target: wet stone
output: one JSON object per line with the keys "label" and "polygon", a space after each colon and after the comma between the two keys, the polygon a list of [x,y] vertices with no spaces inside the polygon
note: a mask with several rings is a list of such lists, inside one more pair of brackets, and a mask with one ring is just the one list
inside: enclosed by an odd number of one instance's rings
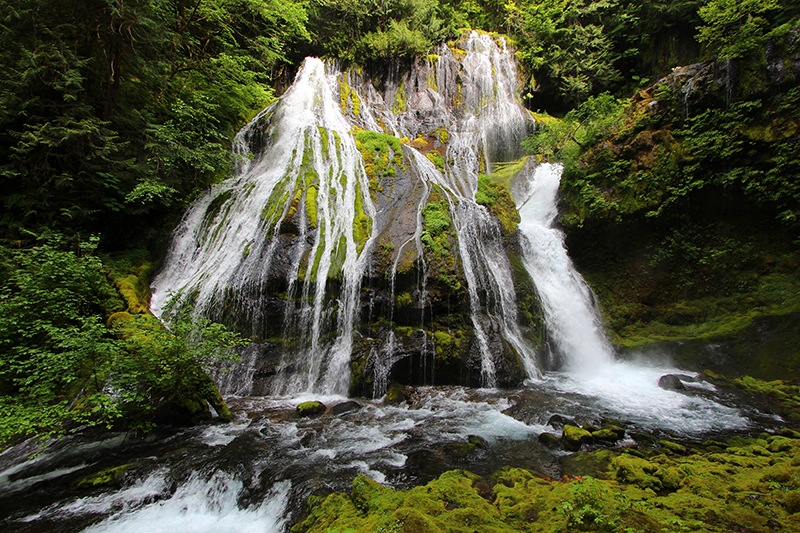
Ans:
{"label": "wet stone", "polygon": [[671,374],[662,376],[659,380],[658,385],[661,389],[677,391],[680,390],[685,390],[686,388],[679,376]]}
{"label": "wet stone", "polygon": [[350,413],[361,409],[362,405],[355,401],[348,401],[336,405],[332,407],[331,411],[334,415],[338,416]]}
{"label": "wet stone", "polygon": [[560,443],[559,438],[551,433],[545,432],[538,435],[538,441],[542,444],[549,448],[555,448],[559,447]]}
{"label": "wet stone", "polygon": [[548,420],[547,424],[555,429],[561,429],[568,424],[572,425],[576,425],[575,420],[563,416],[558,414],[553,414]]}
{"label": "wet stone", "polygon": [[590,432],[578,427],[570,425],[565,425],[563,429],[562,438],[564,448],[570,451],[578,451],[583,444],[592,440],[592,435]]}
{"label": "wet stone", "polygon": [[296,409],[299,415],[305,417],[309,417],[316,416],[320,415],[326,411],[326,406],[318,401],[307,401],[309,402],[304,402],[298,405]]}

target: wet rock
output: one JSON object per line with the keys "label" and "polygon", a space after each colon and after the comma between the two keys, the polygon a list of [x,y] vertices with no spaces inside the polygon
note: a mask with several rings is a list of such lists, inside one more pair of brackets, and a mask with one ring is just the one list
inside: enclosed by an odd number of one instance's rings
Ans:
{"label": "wet rock", "polygon": [[538,435],[538,441],[542,444],[549,448],[555,448],[559,447],[560,442],[558,437],[550,433],[546,432]]}
{"label": "wet rock", "polygon": [[299,415],[305,417],[309,417],[316,416],[320,415],[326,411],[326,406],[318,401],[307,401],[309,402],[304,402],[298,405],[296,409]]}
{"label": "wet rock", "polygon": [[601,426],[601,430],[607,430],[612,431],[615,435],[617,437],[613,440],[620,440],[624,438],[626,432],[619,422],[615,420],[606,419],[602,421]]}
{"label": "wet rock", "polygon": [[563,429],[562,438],[564,448],[570,451],[578,451],[583,444],[592,440],[592,434],[588,431],[576,426],[569,425],[565,425]]}
{"label": "wet rock", "polygon": [[482,437],[475,435],[468,435],[467,438],[469,443],[473,445],[478,448],[487,449],[489,446],[488,441]]}
{"label": "wet rock", "polygon": [[554,414],[548,420],[547,424],[555,429],[560,429],[567,425],[576,425],[576,421],[558,414]]}
{"label": "wet rock", "polygon": [[659,379],[658,386],[663,389],[676,391],[681,390],[685,390],[686,388],[678,375],[669,374],[663,376]]}
{"label": "wet rock", "polygon": [[81,478],[74,483],[74,488],[80,489],[104,487],[119,485],[125,473],[133,464],[125,464],[120,466],[115,467],[99,471]]}
{"label": "wet rock", "polygon": [[654,444],[656,439],[652,434],[643,432],[632,432],[630,435],[631,437],[637,444],[650,446]]}
{"label": "wet rock", "polygon": [[616,432],[610,429],[599,429],[601,430],[592,431],[591,435],[594,440],[609,443],[613,443],[619,440],[620,438]]}
{"label": "wet rock", "polygon": [[355,401],[348,401],[335,405],[331,410],[332,414],[337,416],[353,412],[359,410],[364,406]]}
{"label": "wet rock", "polygon": [[800,439],[800,432],[787,428],[783,428],[776,432],[777,435],[793,439]]}
{"label": "wet rock", "polygon": [[401,403],[406,400],[406,391],[404,386],[398,383],[393,383],[389,389],[384,399],[384,403],[388,405],[396,405]]}

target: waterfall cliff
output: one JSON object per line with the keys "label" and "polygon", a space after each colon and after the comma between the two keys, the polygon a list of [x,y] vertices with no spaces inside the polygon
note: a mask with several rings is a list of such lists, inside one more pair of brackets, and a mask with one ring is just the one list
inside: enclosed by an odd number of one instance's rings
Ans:
{"label": "waterfall cliff", "polygon": [[218,377],[224,392],[238,394],[281,394],[307,390],[323,393],[381,395],[392,380],[408,383],[456,383],[477,386],[510,386],[538,376],[541,363],[537,358],[543,334],[537,292],[521,258],[517,214],[510,192],[518,190],[514,175],[529,174],[535,165],[520,150],[520,142],[536,125],[516,99],[517,85],[513,55],[503,39],[473,32],[455,45],[441,47],[409,69],[371,73],[355,67],[342,71],[315,58],[307,58],[287,92],[239,133],[234,147],[241,160],[236,174],[203,196],[189,209],[173,237],[172,247],[153,285],[152,311],[166,317],[172,309],[189,306],[199,313],[225,323],[255,340],[236,369]]}

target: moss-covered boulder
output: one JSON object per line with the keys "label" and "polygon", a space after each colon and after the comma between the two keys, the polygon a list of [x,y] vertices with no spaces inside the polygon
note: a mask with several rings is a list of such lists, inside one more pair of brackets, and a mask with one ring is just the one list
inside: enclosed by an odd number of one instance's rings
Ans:
{"label": "moss-covered boulder", "polygon": [[540,434],[539,434],[537,438],[539,442],[549,448],[557,448],[560,444],[559,438],[551,433],[545,432]]}
{"label": "moss-covered boulder", "polygon": [[568,424],[564,426],[562,434],[562,441],[565,449],[572,451],[578,451],[584,443],[590,442],[592,439],[592,433],[579,427]]}
{"label": "moss-covered boulder", "polygon": [[134,463],[130,463],[110,468],[99,471],[86,476],[82,477],[73,483],[73,488],[80,489],[95,488],[113,486],[120,484],[125,473]]}
{"label": "moss-covered boulder", "polygon": [[393,383],[390,387],[384,399],[384,403],[388,405],[397,405],[405,401],[406,397],[406,390],[404,386],[398,383]]}
{"label": "moss-covered boulder", "polygon": [[299,415],[303,417],[309,417],[318,416],[322,414],[327,410],[326,406],[322,403],[318,401],[307,401],[297,405],[296,410]]}

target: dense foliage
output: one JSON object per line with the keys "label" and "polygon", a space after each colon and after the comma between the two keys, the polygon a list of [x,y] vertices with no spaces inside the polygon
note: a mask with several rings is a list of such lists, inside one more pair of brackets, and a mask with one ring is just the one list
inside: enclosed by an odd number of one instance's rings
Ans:
{"label": "dense foliage", "polygon": [[[75,250],[65,249],[65,242],[58,236],[30,248],[4,251],[0,267],[0,442],[15,435],[38,431],[58,431],[68,419],[113,425],[119,419],[127,426],[148,428],[166,407],[193,413],[206,408],[198,404],[208,399],[213,403],[218,393],[206,373],[213,363],[232,357],[231,349],[242,343],[241,339],[221,326],[199,318],[176,320],[168,331],[152,316],[130,314],[122,310],[123,302],[112,286],[95,251],[96,239],[78,244]],[[102,318],[110,312],[109,328]]]}
{"label": "dense foliage", "polygon": [[626,100],[606,94],[589,98],[560,119],[542,115],[543,129],[526,142],[531,151],[566,163],[561,187],[565,202],[562,221],[568,228],[571,254],[588,275],[603,302],[610,324],[624,343],[724,335],[751,323],[756,313],[785,313],[798,309],[797,259],[800,246],[797,236],[800,197],[796,177],[800,171],[800,146],[797,138],[800,70],[795,59],[799,51],[800,21],[796,7],[786,2],[706,2],[698,13],[702,21],[696,35],[706,61],[673,69],[669,75]]}
{"label": "dense foliage", "polygon": [[1,239],[18,239],[45,226],[70,234],[102,230],[114,238],[137,239],[137,231],[149,231],[152,219],[173,203],[182,204],[195,191],[222,177],[230,165],[229,144],[232,133],[270,99],[273,91],[266,85],[270,71],[286,61],[286,50],[297,39],[306,39],[304,7],[291,2],[270,3],[258,0],[152,1],[85,0],[68,2],[53,0],[2,1],[0,43],[0,156]]}

